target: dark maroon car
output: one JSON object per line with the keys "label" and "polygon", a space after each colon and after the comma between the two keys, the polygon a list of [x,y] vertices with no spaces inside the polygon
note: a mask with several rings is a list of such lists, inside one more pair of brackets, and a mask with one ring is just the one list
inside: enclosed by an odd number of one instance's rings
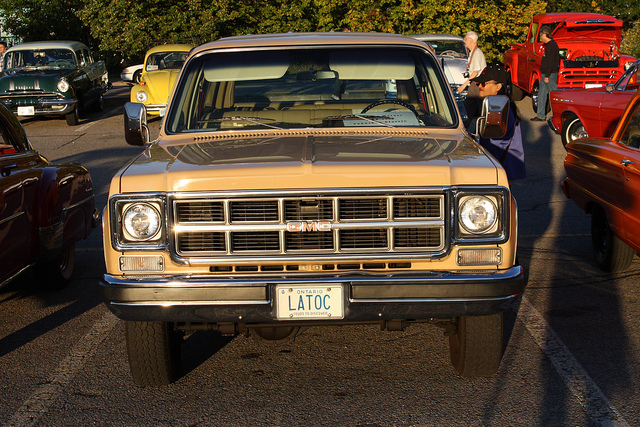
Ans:
{"label": "dark maroon car", "polygon": [[31,147],[23,128],[14,114],[0,103],[0,260],[0,287],[27,268],[33,265],[43,285],[50,287],[62,287],[70,278],[74,267],[75,243],[88,237],[94,227],[98,225],[99,215],[95,205],[92,179],[86,169],[78,165],[53,165]]}
{"label": "dark maroon car", "polygon": [[594,253],[598,266],[605,271],[617,272],[626,270],[631,264],[633,258],[640,249],[640,91],[637,91],[620,115],[620,119],[611,137],[592,137],[575,139],[566,145],[567,155],[564,164],[567,176],[562,186],[566,196],[570,198],[585,212],[591,214],[591,230]]}

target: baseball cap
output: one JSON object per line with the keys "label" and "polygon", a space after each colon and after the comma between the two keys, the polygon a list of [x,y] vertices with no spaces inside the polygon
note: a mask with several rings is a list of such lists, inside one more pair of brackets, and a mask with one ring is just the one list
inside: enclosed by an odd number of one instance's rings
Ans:
{"label": "baseball cap", "polygon": [[471,80],[471,81],[479,83],[484,83],[492,80],[502,84],[506,86],[508,82],[508,75],[506,70],[502,66],[498,65],[488,65],[481,73],[481,74]]}

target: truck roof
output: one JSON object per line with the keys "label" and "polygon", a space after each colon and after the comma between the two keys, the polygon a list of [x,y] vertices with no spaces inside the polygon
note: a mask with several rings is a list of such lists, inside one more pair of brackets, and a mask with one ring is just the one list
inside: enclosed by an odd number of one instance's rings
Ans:
{"label": "truck roof", "polygon": [[327,32],[322,33],[292,33],[257,35],[251,35],[228,37],[203,45],[195,49],[191,54],[196,54],[201,51],[210,49],[279,46],[291,47],[296,46],[326,45],[330,46],[343,45],[396,45],[400,44],[411,45],[424,49],[425,44],[417,40],[403,35],[383,33]]}

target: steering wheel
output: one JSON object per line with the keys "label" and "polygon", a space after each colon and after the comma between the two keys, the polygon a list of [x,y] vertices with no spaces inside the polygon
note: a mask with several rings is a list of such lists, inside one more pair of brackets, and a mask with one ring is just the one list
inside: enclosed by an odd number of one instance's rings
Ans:
{"label": "steering wheel", "polygon": [[420,122],[422,119],[419,114],[416,110],[414,106],[406,102],[400,100],[394,99],[384,99],[386,100],[381,100],[370,104],[362,110],[360,114],[363,114],[376,107],[380,105],[387,104],[393,104],[402,106],[410,110],[416,117]]}
{"label": "steering wheel", "polygon": [[456,56],[458,53],[455,51],[451,50],[448,50],[441,52],[440,55],[447,55]]}

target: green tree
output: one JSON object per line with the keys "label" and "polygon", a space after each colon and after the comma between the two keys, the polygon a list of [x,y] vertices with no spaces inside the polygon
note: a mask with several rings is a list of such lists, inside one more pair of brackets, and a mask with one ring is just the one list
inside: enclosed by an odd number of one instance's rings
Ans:
{"label": "green tree", "polygon": [[19,37],[25,41],[52,40],[61,39],[82,41],[91,45],[89,29],[84,25],[76,14],[83,6],[84,0],[0,0],[0,6],[4,19],[3,23],[5,31]]}
{"label": "green tree", "polygon": [[635,21],[640,20],[640,2],[625,0],[561,0],[549,3],[548,12],[564,12],[568,11],[577,12],[591,12],[604,14],[614,16],[624,21],[626,27],[631,27]]}

